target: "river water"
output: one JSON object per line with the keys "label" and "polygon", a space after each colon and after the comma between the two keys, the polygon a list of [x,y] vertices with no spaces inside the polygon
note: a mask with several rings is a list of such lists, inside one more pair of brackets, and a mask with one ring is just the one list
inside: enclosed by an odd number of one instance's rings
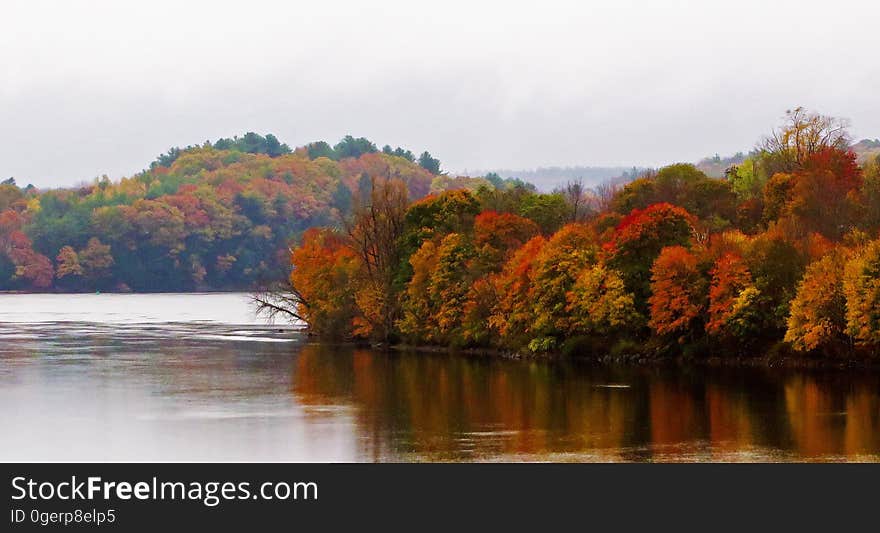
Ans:
{"label": "river water", "polygon": [[880,461],[880,377],[876,373],[763,369],[653,368],[597,366],[583,361],[518,361],[433,354],[396,353],[312,342],[290,325],[269,325],[255,317],[244,294],[74,295],[5,295],[0,296],[0,461],[165,461]]}

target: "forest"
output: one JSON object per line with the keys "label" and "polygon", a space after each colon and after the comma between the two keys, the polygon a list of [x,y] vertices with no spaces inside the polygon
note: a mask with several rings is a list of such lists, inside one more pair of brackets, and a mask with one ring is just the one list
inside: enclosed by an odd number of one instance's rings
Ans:
{"label": "forest", "polygon": [[673,354],[685,357],[735,357],[756,354],[809,354],[854,358],[876,358],[880,343],[880,156],[873,150],[858,156],[849,135],[846,122],[796,107],[746,156],[738,155],[720,178],[712,178],[692,164],[675,164],[647,173],[628,183],[588,189],[574,180],[553,194],[539,195],[520,185],[452,188],[413,195],[406,180],[372,174],[353,189],[352,205],[340,225],[308,229],[290,256],[292,270],[285,290],[257,296],[269,315],[285,314],[304,322],[313,335],[392,344],[489,349],[515,354],[609,354],[620,357]]}
{"label": "forest", "polygon": [[289,250],[307,228],[320,225],[337,225],[350,214],[353,194],[374,179],[393,180],[406,186],[408,202],[453,187],[505,187],[514,182],[496,178],[451,178],[440,172],[440,161],[424,151],[418,158],[411,151],[387,146],[381,149],[367,139],[348,136],[335,145],[318,142],[293,150],[273,135],[250,134],[167,151],[137,175],[114,182],[105,176],[81,187],[39,191],[31,186],[20,188],[12,178],[0,183],[0,290],[31,291],[137,291],[141,292],[250,289],[286,277],[289,271]]}

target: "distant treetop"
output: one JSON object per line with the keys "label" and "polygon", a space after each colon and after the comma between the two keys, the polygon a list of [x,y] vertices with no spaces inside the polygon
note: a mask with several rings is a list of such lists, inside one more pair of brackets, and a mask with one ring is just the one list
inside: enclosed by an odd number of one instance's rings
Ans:
{"label": "distant treetop", "polygon": [[[289,145],[282,143],[272,134],[261,135],[253,132],[248,132],[243,137],[221,138],[215,142],[207,141],[201,146],[193,145],[171,148],[165,153],[160,155],[150,164],[150,171],[160,167],[169,167],[185,152],[199,148],[213,147],[213,149],[255,154],[263,154],[273,157],[293,153]],[[316,141],[299,148],[312,160],[322,157],[337,161],[380,152],[376,144],[364,137],[356,137],[348,134],[332,147],[327,141]],[[417,159],[411,150],[399,147],[393,148],[389,145],[382,147],[381,153],[402,158],[421,167],[435,175],[442,174],[440,161],[425,150]]]}
{"label": "distant treetop", "polygon": [[[213,143],[206,141],[203,146],[210,147],[220,150],[225,150],[256,154],[263,154],[273,157],[293,153],[289,146],[280,142],[274,134],[267,134],[265,137],[253,132],[247,132],[243,137],[235,136],[231,138],[221,138]],[[172,147],[166,153],[159,155],[155,161],[150,165],[150,170],[160,167],[170,167],[184,152],[200,147],[193,145],[189,145],[184,148]]]}
{"label": "distant treetop", "polygon": [[[324,141],[316,141],[309,144],[304,147],[310,159],[315,159],[319,157],[324,157],[337,161],[349,158],[357,158],[362,155],[380,152],[376,144],[364,137],[355,138],[351,135],[347,135],[334,146]],[[392,148],[391,145],[385,144],[381,150],[382,153],[402,158],[410,162],[419,164],[423,168],[435,175],[441,175],[440,160],[432,156],[429,152],[425,151],[417,159],[412,151],[401,147]]]}
{"label": "distant treetop", "polygon": [[247,153],[264,154],[275,157],[293,152],[288,145],[280,143],[278,139],[272,134],[268,134],[264,137],[253,132],[248,132],[242,137],[222,138],[217,141],[213,145],[215,149],[238,151]]}

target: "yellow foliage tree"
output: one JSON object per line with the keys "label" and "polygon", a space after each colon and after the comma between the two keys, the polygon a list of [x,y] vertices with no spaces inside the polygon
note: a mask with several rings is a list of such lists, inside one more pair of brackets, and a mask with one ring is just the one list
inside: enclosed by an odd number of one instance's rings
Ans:
{"label": "yellow foliage tree", "polygon": [[824,348],[839,347],[846,344],[846,301],[843,288],[843,275],[844,255],[840,253],[832,253],[809,265],[792,302],[788,325],[784,340],[790,343],[795,350],[803,352]]}
{"label": "yellow foliage tree", "polygon": [[846,299],[846,322],[847,332],[854,337],[856,344],[866,348],[876,349],[880,344],[880,241],[872,241],[859,252],[846,264],[843,282],[843,289]]}

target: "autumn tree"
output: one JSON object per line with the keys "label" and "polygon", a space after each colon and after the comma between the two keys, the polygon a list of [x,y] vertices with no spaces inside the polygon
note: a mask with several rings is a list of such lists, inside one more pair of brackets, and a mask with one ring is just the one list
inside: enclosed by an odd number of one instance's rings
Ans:
{"label": "autumn tree", "polygon": [[463,312],[461,333],[465,344],[477,346],[500,345],[500,339],[496,329],[492,327],[491,321],[493,312],[496,308],[500,299],[497,289],[497,274],[491,274],[475,279],[469,289]]}
{"label": "autumn tree", "polygon": [[567,302],[566,311],[569,315],[568,335],[594,335],[609,336],[620,332],[637,330],[643,319],[636,310],[633,295],[626,290],[623,280],[619,273],[599,262],[582,270],[566,297]]}
{"label": "autumn tree", "polygon": [[598,259],[599,251],[595,235],[590,227],[585,224],[572,223],[565,226],[555,233],[540,250],[535,259],[535,265],[531,273],[530,303],[532,307],[533,322],[530,328],[534,348],[546,343],[550,346],[555,345],[569,328],[570,318],[566,310],[568,304],[567,296],[583,269],[593,265]]}
{"label": "autumn tree", "polygon": [[880,241],[872,241],[857,252],[845,266],[843,281],[843,290],[846,300],[846,332],[853,337],[859,346],[869,349],[875,354],[880,343]]}
{"label": "autumn tree", "polygon": [[484,211],[475,217],[473,225],[475,243],[478,247],[487,245],[497,250],[507,251],[518,248],[533,237],[538,234],[540,230],[536,224],[530,220],[510,213],[499,213],[492,211]]}
{"label": "autumn tree", "polygon": [[489,319],[489,325],[499,336],[504,346],[517,349],[524,347],[531,340],[530,335],[534,321],[532,291],[534,272],[537,265],[537,256],[548,241],[539,235],[531,239],[512,255],[495,281],[498,301]]}
{"label": "autumn tree", "polygon": [[509,213],[498,213],[494,211],[484,211],[475,217],[473,223],[474,243],[480,258],[480,267],[487,272],[499,271],[503,263],[513,252],[534,236],[540,233],[540,228],[531,220]]}
{"label": "autumn tree", "polygon": [[862,167],[863,171],[864,180],[862,184],[859,198],[861,203],[861,216],[859,222],[860,227],[865,230],[876,234],[880,227],[880,155],[867,160]]}
{"label": "autumn tree", "polygon": [[45,289],[51,287],[54,276],[54,270],[51,260],[45,256],[34,251],[31,240],[21,231],[14,231],[7,237],[5,245],[5,254],[14,266],[14,274],[12,280],[37,289]]}
{"label": "autumn tree", "polygon": [[710,273],[711,279],[709,290],[708,317],[706,328],[707,333],[723,340],[734,340],[742,346],[747,346],[762,333],[762,303],[760,291],[755,287],[746,262],[739,254],[727,252],[716,260]]}
{"label": "autumn tree", "polygon": [[59,281],[66,278],[66,282],[72,284],[78,282],[81,278],[83,274],[83,269],[80,264],[78,255],[72,246],[65,246],[60,250],[56,260],[57,265],[56,272],[56,276]]}
{"label": "autumn tree", "polygon": [[311,229],[303,233],[302,242],[291,254],[292,271],[290,275],[289,294],[286,301],[270,295],[263,295],[258,303],[263,311],[269,314],[281,312],[306,323],[311,333],[323,336],[344,338],[353,336],[355,320],[358,314],[355,302],[354,285],[360,266],[360,262],[347,237],[331,230]]}
{"label": "autumn tree", "polygon": [[664,247],[689,244],[693,231],[694,217],[682,208],[663,203],[652,205],[643,210],[636,209],[621,220],[614,232],[612,239],[604,245],[609,265],[620,272],[629,291],[636,297],[637,306],[641,309],[651,292],[651,270],[655,260]]}
{"label": "autumn tree", "polygon": [[5,282],[14,287],[22,286],[26,288],[44,289],[51,286],[54,276],[54,269],[50,259],[34,250],[32,240],[23,232],[25,220],[21,214],[13,210],[7,210],[0,213],[0,260],[0,272],[3,276],[0,282]]}
{"label": "autumn tree", "polygon": [[785,173],[776,173],[766,182],[762,193],[763,207],[763,219],[765,223],[768,223],[790,215],[789,206],[794,194],[794,190],[796,183],[796,179],[793,174]]}
{"label": "autumn tree", "polygon": [[360,263],[355,300],[360,311],[356,332],[362,336],[388,341],[395,332],[395,323],[399,316],[399,303],[394,281],[401,261],[399,241],[404,231],[404,219],[407,211],[408,195],[405,184],[398,180],[379,180],[372,178],[368,203],[357,205],[347,229],[352,247]]}
{"label": "autumn tree", "polygon": [[772,337],[784,335],[790,308],[790,302],[794,298],[798,284],[802,278],[810,258],[785,233],[783,228],[774,224],[768,231],[758,235],[746,248],[743,256],[751,274],[756,288],[761,294],[766,315],[765,335]]}
{"label": "autumn tree", "polygon": [[843,273],[845,257],[844,253],[832,253],[809,265],[791,304],[791,313],[788,320],[788,327],[783,340],[792,344],[795,350],[804,352],[823,348],[829,350],[838,351],[850,345],[847,335],[847,304],[844,292]]}
{"label": "autumn tree", "polygon": [[534,185],[514,180],[502,180],[499,176],[496,181],[500,185],[478,187],[475,193],[483,211],[495,211],[499,213],[511,213],[523,216],[523,204],[537,193]]}
{"label": "autumn tree", "polygon": [[533,221],[541,228],[542,233],[549,235],[558,230],[569,219],[570,209],[563,195],[558,193],[551,194],[529,194],[522,197],[518,209],[518,214]]}
{"label": "autumn tree", "polygon": [[103,244],[98,238],[92,237],[88,242],[86,247],[78,253],[78,259],[82,269],[82,274],[85,279],[95,286],[99,286],[108,280],[112,274],[112,268],[116,262],[111,252],[111,246]]}
{"label": "autumn tree", "polygon": [[414,275],[407,293],[408,298],[404,304],[404,317],[401,328],[404,333],[414,334],[418,338],[432,342],[437,342],[449,345],[462,345],[465,340],[461,329],[468,295],[473,280],[470,274],[469,263],[474,255],[473,245],[464,236],[454,232],[445,236],[436,247],[429,240],[413,257]]}
{"label": "autumn tree", "polygon": [[736,196],[728,181],[710,178],[693,165],[681,163],[665,167],[648,177],[642,178],[626,185],[615,197],[612,206],[618,213],[626,214],[635,209],[643,210],[653,204],[668,203],[682,208],[717,229],[724,228],[736,220]]}
{"label": "autumn tree", "polygon": [[439,256],[438,247],[434,240],[426,240],[416,252],[410,256],[409,261],[412,273],[406,286],[406,290],[403,298],[403,315],[399,325],[401,331],[404,335],[417,341],[422,340],[433,341],[431,318],[434,308],[431,296],[431,278],[437,267]]}
{"label": "autumn tree", "polygon": [[759,147],[768,157],[768,164],[772,170],[769,174],[780,172],[791,172],[801,169],[804,163],[813,155],[829,149],[845,151],[849,149],[848,121],[809,111],[801,106],[787,111],[783,123],[761,142]]}
{"label": "autumn tree", "polygon": [[814,231],[836,241],[854,227],[859,210],[859,197],[863,182],[861,171],[852,152],[835,148],[825,148],[807,155],[799,165],[798,170],[792,173],[777,173],[765,184],[764,197],[764,217],[767,222],[789,217],[802,233]]}
{"label": "autumn tree", "polygon": [[764,185],[768,178],[765,171],[759,163],[757,158],[746,158],[742,163],[733,166],[727,170],[726,177],[734,192],[740,200],[747,201],[755,199],[761,196]]}
{"label": "autumn tree", "polygon": [[649,299],[650,313],[649,325],[659,336],[674,335],[684,338],[701,332],[706,306],[706,282],[699,269],[699,258],[684,246],[669,246],[662,249],[651,269],[651,295]]}
{"label": "autumn tree", "polygon": [[14,204],[22,199],[24,195],[18,187],[12,183],[4,183],[0,185],[0,212],[6,211],[6,210],[11,208]]}
{"label": "autumn tree", "polygon": [[402,237],[402,245],[414,252],[426,240],[449,233],[464,233],[472,230],[474,223],[474,218],[480,213],[481,209],[478,199],[468,190],[451,190],[439,194],[426,196],[408,206],[404,219],[405,233]]}

